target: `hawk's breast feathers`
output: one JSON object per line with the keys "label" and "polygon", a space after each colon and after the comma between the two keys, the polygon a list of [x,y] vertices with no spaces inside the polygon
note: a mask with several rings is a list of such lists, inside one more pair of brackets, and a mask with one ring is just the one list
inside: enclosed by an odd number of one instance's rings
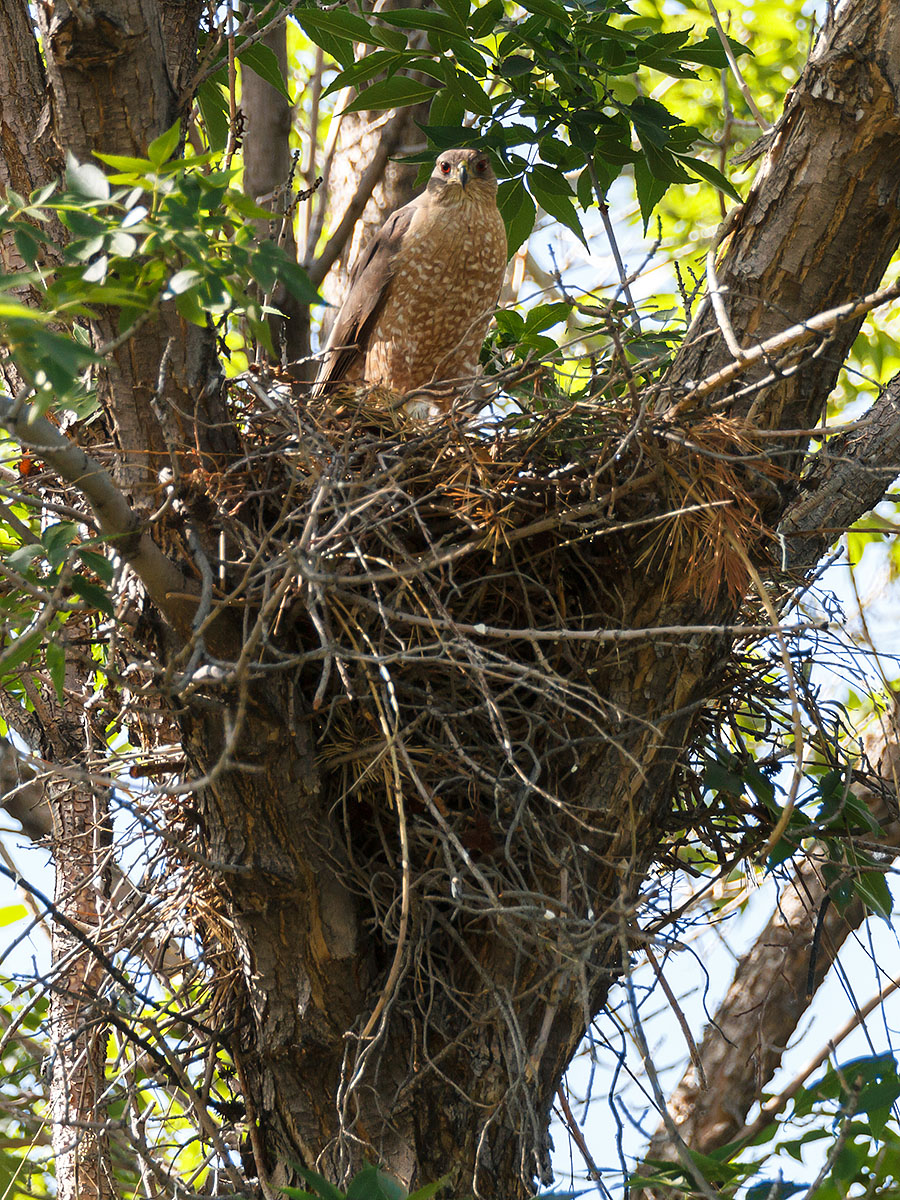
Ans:
{"label": "hawk's breast feathers", "polygon": [[426,191],[389,218],[353,267],[348,294],[338,314],[315,385],[314,395],[329,391],[342,380],[380,385],[400,394],[439,381],[456,381],[458,387],[477,374],[479,351],[497,303],[507,260],[507,243],[504,225],[496,204],[496,180],[486,157],[475,150],[448,151],[440,156]]}

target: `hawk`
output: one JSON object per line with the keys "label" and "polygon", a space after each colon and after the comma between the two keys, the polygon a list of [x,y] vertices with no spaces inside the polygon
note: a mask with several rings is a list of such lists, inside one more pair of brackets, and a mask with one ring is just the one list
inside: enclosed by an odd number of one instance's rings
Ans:
{"label": "hawk", "polygon": [[448,409],[453,394],[476,376],[480,350],[499,297],[508,256],[505,227],[496,202],[498,184],[487,155],[475,149],[456,149],[440,153],[424,193],[392,214],[358,259],[350,274],[348,295],[338,312],[313,389],[313,396],[325,395],[341,383],[361,382],[401,393],[445,382],[424,406],[427,414]]}

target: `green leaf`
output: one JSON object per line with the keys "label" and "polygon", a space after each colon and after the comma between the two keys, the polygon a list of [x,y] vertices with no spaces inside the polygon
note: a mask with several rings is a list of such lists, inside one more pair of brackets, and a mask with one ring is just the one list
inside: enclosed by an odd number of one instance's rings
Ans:
{"label": "green leaf", "polygon": [[521,0],[522,6],[529,12],[568,24],[568,15],[564,7],[555,0]]}
{"label": "green leaf", "polygon": [[660,181],[668,183],[677,183],[690,182],[690,177],[681,166],[679,160],[669,151],[655,146],[650,140],[641,140],[642,157],[650,173]]}
{"label": "green leaf", "polygon": [[90,606],[111,617],[115,615],[114,607],[110,598],[103,588],[76,573],[71,580],[71,589]]}
{"label": "green leaf", "polygon": [[668,190],[670,184],[660,180],[650,172],[643,158],[639,158],[634,164],[634,175],[637,195],[643,223],[643,231],[646,235],[649,221],[654,209]]}
{"label": "green leaf", "polygon": [[42,637],[41,632],[35,632],[28,635],[19,637],[9,643],[0,654],[0,668],[7,673],[17,666],[31,657],[37,650],[40,645]]}
{"label": "green leaf", "polygon": [[185,269],[177,272],[171,277],[164,293],[164,297],[168,298],[185,292],[196,286],[200,281],[202,277],[198,271],[190,269]]}
{"label": "green leaf", "polygon": [[109,263],[108,255],[103,254],[90,263],[88,267],[84,270],[82,277],[85,283],[101,283],[106,279]]}
{"label": "green leaf", "polygon": [[35,558],[43,554],[43,546],[34,544],[20,546],[8,553],[5,557],[6,562],[10,569],[21,574],[27,573]]}
{"label": "green leaf", "polygon": [[465,119],[465,107],[460,95],[451,85],[438,89],[435,93],[429,110],[428,127],[451,127],[458,130],[462,127]]}
{"label": "green leaf", "polygon": [[82,547],[78,547],[78,555],[84,566],[91,570],[105,583],[111,583],[114,575],[114,566],[105,555]]}
{"label": "green leaf", "polygon": [[53,569],[57,569],[66,559],[69,547],[77,535],[77,527],[74,522],[64,521],[49,526],[44,530],[41,536],[42,543],[47,553],[48,560]]}
{"label": "green leaf", "polygon": [[79,374],[85,367],[98,360],[96,354],[88,348],[81,346],[69,337],[46,329],[34,329],[31,334],[36,353],[37,365],[32,375],[37,383],[42,374],[58,392],[66,393],[77,384]]}
{"label": "green leaf", "polygon": [[65,653],[63,648],[56,640],[49,640],[45,647],[45,662],[60,705],[64,703],[65,663]]}
{"label": "green leaf", "polygon": [[107,165],[113,167],[116,171],[134,174],[143,175],[152,173],[154,166],[150,159],[145,159],[98,152],[94,150],[94,155]]}
{"label": "green leaf", "polygon": [[379,1170],[373,1165],[369,1165],[360,1170],[351,1181],[346,1194],[346,1200],[405,1200],[406,1191],[398,1182]]}
{"label": "green leaf", "polygon": [[229,107],[221,86],[215,76],[204,81],[198,90],[197,97],[209,146],[214,150],[219,151],[223,150],[227,143],[229,123]]}
{"label": "green leaf", "polygon": [[879,872],[868,872],[861,875],[854,880],[854,889],[869,911],[889,922],[893,909],[893,903],[891,893],[883,874]]}
{"label": "green leaf", "polygon": [[350,113],[367,110],[381,110],[406,107],[431,99],[436,87],[402,76],[394,77],[376,82],[362,92],[344,109],[342,113]]}
{"label": "green leaf", "polygon": [[196,290],[190,290],[176,295],[175,300],[175,305],[178,312],[183,318],[191,323],[200,327],[205,327],[207,323],[207,316]]}
{"label": "green leaf", "polygon": [[456,73],[456,83],[469,111],[479,116],[490,116],[493,111],[493,103],[478,81],[467,72],[457,69]]}
{"label": "green leaf", "polygon": [[498,186],[497,204],[506,227],[508,246],[508,254],[510,258],[529,237],[533,229],[536,213],[535,205],[521,179],[506,180]]}
{"label": "green leaf", "polygon": [[293,1167],[300,1176],[314,1191],[323,1200],[345,1200],[345,1194],[316,1172],[298,1166]]}
{"label": "green leaf", "polygon": [[559,221],[572,231],[587,248],[587,242],[577,213],[571,199],[571,189],[561,172],[544,164],[537,164],[530,173],[528,179],[529,189],[537,202],[550,216]]}
{"label": "green leaf", "polygon": [[46,316],[37,312],[28,306],[18,301],[3,297],[0,301],[0,320],[15,320],[19,319],[40,322],[47,320]]}
{"label": "green leaf", "polygon": [[406,50],[407,39],[400,29],[395,30],[385,26],[370,25],[363,18],[343,7],[326,10],[316,9],[303,9],[295,11],[294,17],[311,39],[344,66],[349,67],[354,63],[353,42],[359,42],[382,46],[395,50]]}
{"label": "green leaf", "polygon": [[504,17],[504,9],[503,0],[489,0],[482,7],[474,9],[468,27],[472,38],[476,40],[486,37]]}
{"label": "green leaf", "polygon": [[437,4],[442,10],[455,19],[463,31],[466,31],[467,24],[471,10],[471,4],[470,0],[436,0]]}
{"label": "green leaf", "polygon": [[742,797],[744,790],[745,782],[742,776],[729,769],[721,761],[710,761],[705,765],[703,780],[704,787],[717,792],[725,792],[736,797]]}
{"label": "green leaf", "polygon": [[268,83],[286,99],[291,103],[291,98],[275,52],[268,46],[261,42],[257,42],[237,50],[236,57],[245,66],[249,68],[262,79]]}
{"label": "green leaf", "polygon": [[436,1193],[448,1184],[450,1176],[446,1175],[433,1183],[425,1185],[409,1195],[406,1200],[432,1200]]}
{"label": "green leaf", "polygon": [[440,32],[452,34],[467,34],[465,21],[461,21],[451,13],[416,9],[399,8],[379,11],[379,20],[394,26],[428,32]]}
{"label": "green leaf", "polygon": [[400,52],[384,49],[380,49],[362,57],[356,62],[338,73],[321,95],[326,96],[347,87],[356,87],[382,73],[392,74],[402,67],[406,67],[415,56],[414,52]]}
{"label": "green leaf", "polygon": [[800,1191],[806,1190],[807,1185],[791,1183],[780,1179],[765,1180],[748,1189],[746,1193],[746,1200],[784,1200]]}
{"label": "green leaf", "polygon": [[173,156],[181,140],[181,123],[178,119],[172,126],[149,144],[147,151],[148,157],[155,167],[160,167]]}
{"label": "green leaf", "polygon": [[46,239],[31,227],[17,224],[13,235],[16,247],[23,260],[29,265],[34,264],[42,248],[42,244]]}
{"label": "green leaf", "polygon": [[[723,48],[719,36],[714,27],[708,27],[704,41],[689,43],[680,50],[679,57],[687,61],[720,69],[728,67],[728,60]],[[750,48],[732,38],[726,38],[735,57],[754,54]]]}
{"label": "green leaf", "polygon": [[798,848],[798,841],[785,835],[776,844],[773,848],[766,862],[766,872],[771,872],[774,868],[792,857]]}
{"label": "green leaf", "polygon": [[507,79],[513,78],[527,74],[535,68],[535,63],[530,59],[520,55],[510,55],[502,60],[499,67],[500,74]]}
{"label": "green leaf", "polygon": [[678,155],[678,160],[700,177],[733,199],[740,203],[742,198],[733,186],[717,168],[700,158],[683,155]]}
{"label": "green leaf", "polygon": [[304,304],[325,304],[326,302],[312,283],[306,271],[286,255],[282,256],[277,268],[279,278],[293,295]]}
{"label": "green leaf", "polygon": [[29,198],[30,203],[35,206],[41,206],[45,204],[53,194],[57,187],[57,183],[53,182],[44,185],[32,192]]}
{"label": "green leaf", "polygon": [[572,196],[572,189],[561,170],[557,168],[541,163],[536,163],[529,174],[529,184],[534,183],[539,185],[544,192],[564,196]]}
{"label": "green leaf", "polygon": [[468,34],[464,37],[448,35],[444,40],[446,44],[445,49],[455,60],[469,71],[476,81],[485,77],[486,73],[485,61],[478,48],[468,40]]}
{"label": "green leaf", "polygon": [[110,187],[108,179],[101,169],[92,163],[81,163],[68,151],[65,179],[68,190],[87,199],[107,201],[110,196]]}
{"label": "green leaf", "polygon": [[565,302],[557,302],[549,304],[538,305],[528,311],[525,317],[523,333],[525,337],[547,330],[559,323],[567,320],[572,310],[572,304]]}

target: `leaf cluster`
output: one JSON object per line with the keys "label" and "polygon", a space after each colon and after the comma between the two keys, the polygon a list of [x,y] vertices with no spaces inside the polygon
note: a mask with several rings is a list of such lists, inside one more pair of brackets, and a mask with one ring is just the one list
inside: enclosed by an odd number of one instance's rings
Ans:
{"label": "leaf cluster", "polygon": [[[175,158],[181,137],[178,123],[149,145],[146,159],[99,153],[98,157],[111,171],[69,157],[64,185],[47,185],[26,200],[10,189],[0,209],[0,234],[11,234],[27,269],[0,278],[0,346],[38,396],[39,412],[54,402],[84,415],[89,409],[85,371],[99,363],[111,347],[91,346],[85,325],[102,313],[115,312],[118,337],[124,338],[164,303],[172,302],[184,321],[220,328],[240,316],[258,341],[270,345],[270,334],[264,316],[272,308],[267,299],[280,284],[306,304],[320,301],[305,272],[270,239],[258,243],[253,222],[273,217],[234,187],[235,169],[216,169],[211,154]],[[47,233],[54,218],[68,236],[64,248]],[[40,300],[38,308],[24,303],[17,296],[29,286]]]}
{"label": "leaf cluster", "polygon": [[[398,108],[428,102],[430,111],[424,127],[434,148],[475,144],[492,151],[502,178],[499,201],[507,226],[511,253],[530,233],[538,206],[588,245],[580,214],[604,202],[610,186],[625,168],[633,169],[644,224],[671,185],[699,177],[737,199],[737,194],[719,170],[693,152],[702,135],[658,100],[618,88],[619,82],[650,70],[676,78],[695,78],[699,67],[723,68],[728,60],[713,28],[697,39],[690,30],[661,32],[642,19],[625,3],[598,4],[584,0],[525,0],[525,19],[513,15],[500,0],[474,6],[470,0],[439,0],[440,11],[400,8],[368,17],[343,8],[299,10],[297,18],[307,35],[342,67],[326,91],[355,87],[357,94],[345,111]],[[357,42],[375,48],[357,61],[353,54]],[[732,42],[735,55],[746,53],[745,46]],[[467,114],[475,121],[464,130]]]}

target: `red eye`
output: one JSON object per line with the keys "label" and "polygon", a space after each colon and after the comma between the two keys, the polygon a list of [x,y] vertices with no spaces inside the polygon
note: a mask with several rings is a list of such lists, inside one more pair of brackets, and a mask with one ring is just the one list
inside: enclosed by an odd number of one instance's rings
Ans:
{"label": "red eye", "polygon": [[476,170],[479,172],[484,172],[487,168],[488,164],[486,159],[480,159],[476,164]]}
{"label": "red eye", "polygon": [[439,165],[442,174],[446,175],[450,173],[451,168],[450,163],[446,161],[442,161]]}

